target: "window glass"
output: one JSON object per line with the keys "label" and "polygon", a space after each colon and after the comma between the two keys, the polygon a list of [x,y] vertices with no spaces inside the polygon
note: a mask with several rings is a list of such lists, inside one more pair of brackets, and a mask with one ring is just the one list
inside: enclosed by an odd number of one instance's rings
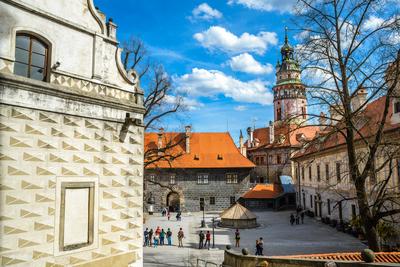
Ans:
{"label": "window glass", "polygon": [[39,67],[43,68],[45,63],[45,56],[43,55],[32,53],[32,58],[31,65],[38,67]]}
{"label": "window glass", "polygon": [[29,62],[29,52],[25,50],[18,48],[16,48],[15,53],[15,61],[28,64]]}
{"label": "window glass", "polygon": [[44,46],[39,42],[35,40],[32,40],[32,52],[43,55],[45,55],[45,50],[46,50]]}
{"label": "window glass", "polygon": [[336,163],[336,170],[337,182],[340,182],[341,180],[341,165],[340,163]]}
{"label": "window glass", "polygon": [[27,77],[28,73],[28,65],[16,62],[15,61],[14,68],[14,73],[17,75],[23,76]]}
{"label": "window glass", "polygon": [[210,197],[210,205],[215,205],[215,197]]}
{"label": "window glass", "polygon": [[170,184],[175,184],[176,182],[176,176],[175,175],[171,175],[170,178]]}
{"label": "window glass", "polygon": [[43,80],[44,74],[44,70],[43,68],[39,68],[35,67],[32,66],[30,69],[30,78],[32,78],[36,80]]}
{"label": "window glass", "polygon": [[29,50],[30,41],[29,37],[25,36],[17,36],[16,41],[16,47],[26,49],[24,50]]}

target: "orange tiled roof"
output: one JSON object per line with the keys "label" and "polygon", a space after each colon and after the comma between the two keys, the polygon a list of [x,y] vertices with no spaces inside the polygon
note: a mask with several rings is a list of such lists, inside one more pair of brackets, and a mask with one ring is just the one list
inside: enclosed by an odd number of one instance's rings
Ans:
{"label": "orange tiled roof", "polygon": [[256,186],[251,189],[242,196],[242,198],[249,199],[268,199],[275,198],[280,195],[283,191],[281,187],[279,185],[275,184],[257,184]]}
{"label": "orange tiled roof", "polygon": [[[361,253],[353,252],[355,253],[342,253],[320,254],[297,255],[289,256],[276,256],[276,258],[299,259],[308,259],[321,260],[344,261],[349,261],[362,262]],[[400,263],[400,252],[379,252],[375,254],[375,263]]]}
{"label": "orange tiled roof", "polygon": [[[299,146],[300,143],[297,137],[299,135],[303,135],[306,139],[310,139],[314,138],[319,130],[319,126],[305,126],[300,128],[294,124],[286,124],[274,127],[274,142],[270,144],[270,127],[261,128],[255,129],[253,135],[254,139],[259,141],[258,146],[253,148],[248,147],[248,139],[245,144],[248,148],[248,150],[256,150],[260,148],[275,148],[282,147]],[[283,142],[279,143],[280,136],[284,136],[285,138]]]}
{"label": "orange tiled roof", "polygon": [[[370,137],[374,135],[377,130],[382,117],[383,112],[385,104],[386,96],[383,96],[367,105],[362,113],[362,118],[366,120],[363,126],[358,131],[365,137]],[[329,128],[323,132],[327,137],[321,142],[317,137],[315,140],[311,141],[309,146],[303,151],[299,152],[295,154],[294,159],[314,153],[320,151],[325,150],[345,144],[345,139],[343,135],[339,133],[334,133],[329,136],[330,130]],[[390,119],[393,114],[393,105],[390,105],[389,110],[384,128],[384,132],[390,131],[396,129],[400,129],[400,124],[392,124]],[[359,134],[355,135],[356,140],[360,140],[361,138]]]}
{"label": "orange tiled roof", "polygon": [[[181,155],[171,162],[171,166],[167,161],[162,160],[148,166],[147,169],[158,168],[252,168],[256,166],[240,153],[237,148],[229,133],[190,133],[190,153],[186,154],[185,151],[185,133],[174,133],[168,132],[163,134],[163,142],[167,142],[178,145],[174,145],[168,152],[169,154]],[[158,133],[145,133],[145,151],[152,149],[157,149],[158,137]]]}

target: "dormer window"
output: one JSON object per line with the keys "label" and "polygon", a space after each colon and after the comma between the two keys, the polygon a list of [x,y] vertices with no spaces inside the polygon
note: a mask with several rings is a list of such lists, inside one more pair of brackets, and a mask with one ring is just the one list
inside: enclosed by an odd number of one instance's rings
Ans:
{"label": "dormer window", "polygon": [[17,75],[22,76],[33,79],[43,81],[47,81],[49,51],[48,47],[45,43],[34,36],[25,33],[23,34],[17,34],[16,39],[15,55],[14,72]]}
{"label": "dormer window", "polygon": [[218,154],[217,159],[219,160],[223,160],[223,156],[220,154]]}

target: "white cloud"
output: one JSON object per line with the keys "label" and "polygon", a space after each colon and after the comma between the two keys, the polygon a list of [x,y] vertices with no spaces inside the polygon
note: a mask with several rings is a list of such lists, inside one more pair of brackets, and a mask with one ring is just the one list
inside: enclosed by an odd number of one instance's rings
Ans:
{"label": "white cloud", "polygon": [[371,16],[364,22],[363,27],[364,29],[369,30],[373,30],[377,28],[383,24],[385,22],[384,19],[375,16]]}
{"label": "white cloud", "polygon": [[175,77],[174,81],[177,86],[177,91],[184,93],[192,97],[205,97],[214,98],[221,94],[238,102],[257,103],[264,105],[270,105],[273,101],[273,95],[266,87],[267,83],[265,81],[255,80],[244,82],[227,75],[220,71],[216,70],[209,70],[194,68],[191,73],[185,74],[179,77]]}
{"label": "white cloud", "polygon": [[229,0],[227,3],[231,5],[236,4],[242,5],[250,9],[253,9],[263,11],[278,11],[282,13],[287,12],[293,12],[293,9],[296,2],[296,0]]}
{"label": "white cloud", "polygon": [[204,106],[204,104],[200,102],[199,102],[195,99],[189,98],[185,96],[173,95],[166,95],[164,99],[166,103],[173,105],[177,104],[179,101],[183,106],[183,107],[189,110],[195,110],[199,108]]}
{"label": "white cloud", "polygon": [[218,26],[212,26],[207,30],[200,33],[197,33],[193,36],[202,46],[211,50],[220,50],[226,52],[231,53],[254,52],[258,54],[264,54],[267,49],[269,45],[275,45],[278,43],[277,34],[273,32],[260,32],[256,35],[250,34],[246,32],[239,37],[222,27]]}
{"label": "white cloud", "polygon": [[247,106],[241,105],[237,105],[239,106],[234,107],[234,110],[239,111],[243,111],[247,110]]}
{"label": "white cloud", "polygon": [[232,70],[252,74],[267,74],[272,73],[274,68],[271,64],[267,63],[266,65],[262,65],[261,63],[256,60],[255,60],[253,56],[247,53],[244,53],[237,56],[231,58],[228,62],[228,63]]}
{"label": "white cloud", "polygon": [[222,17],[222,13],[216,9],[211,8],[207,3],[203,3],[201,4],[192,10],[192,19],[199,19],[206,20],[217,19]]}

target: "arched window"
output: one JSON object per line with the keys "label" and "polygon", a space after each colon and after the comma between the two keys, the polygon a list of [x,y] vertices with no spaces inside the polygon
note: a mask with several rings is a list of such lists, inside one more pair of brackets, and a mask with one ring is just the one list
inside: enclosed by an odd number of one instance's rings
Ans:
{"label": "arched window", "polygon": [[28,34],[22,33],[24,34],[17,34],[16,39],[15,57],[14,72],[15,74],[37,80],[43,81],[47,81],[49,51],[48,46],[44,42],[40,40],[36,37]]}

